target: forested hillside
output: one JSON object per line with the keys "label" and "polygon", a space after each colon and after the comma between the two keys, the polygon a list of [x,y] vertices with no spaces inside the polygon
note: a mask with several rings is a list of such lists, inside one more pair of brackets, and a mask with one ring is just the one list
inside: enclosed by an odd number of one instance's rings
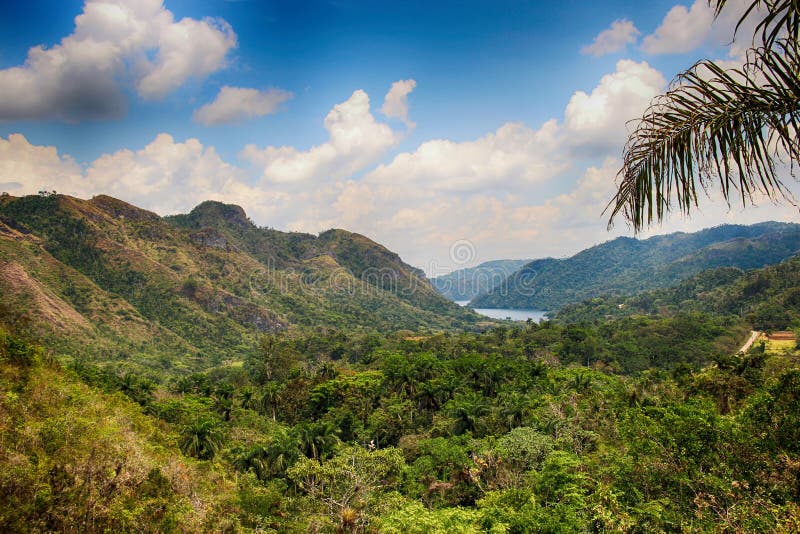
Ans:
{"label": "forested hillside", "polygon": [[555,315],[558,320],[568,323],[589,322],[640,315],[661,316],[690,312],[701,312],[732,316],[743,316],[750,325],[759,330],[782,330],[800,327],[800,257],[793,257],[777,265],[748,271],[732,268],[723,268],[708,270],[687,279],[673,287],[647,292],[631,297],[600,296],[578,304],[566,306]]}
{"label": "forested hillside", "polygon": [[13,335],[0,335],[0,528],[9,531],[30,529],[80,531],[377,532],[669,532],[676,531],[794,532],[800,523],[797,486],[800,359],[796,351],[756,352],[740,358],[723,357],[745,336],[745,326],[694,313],[669,319],[623,321],[589,328],[548,323],[496,328],[484,334],[382,335],[341,332],[269,334],[242,366],[223,365],[197,373],[158,377],[161,384],[141,375],[98,366],[77,358],[65,368],[50,360],[47,352]]}
{"label": "forested hillside", "polygon": [[19,198],[7,196],[0,199],[0,288],[4,294],[2,323],[15,328],[24,327],[54,346],[80,339],[81,350],[121,366],[196,369],[227,360],[244,358],[261,334],[298,326],[326,325],[339,328],[422,329],[469,327],[480,319],[439,295],[420,271],[403,263],[397,255],[362,236],[334,229],[317,236],[256,228],[239,207],[207,201],[188,215],[164,218],[104,195],[87,201],[61,195],[46,194]]}
{"label": "forested hillside", "polygon": [[716,267],[758,268],[777,263],[796,254],[800,249],[800,225],[770,222],[749,226],[725,225],[690,234],[677,233],[640,240],[632,238],[619,238],[585,250],[567,259],[547,259],[533,261],[487,292],[474,298],[470,304],[474,307],[507,308],[524,308],[554,311],[567,304],[577,303],[601,295],[634,295],[643,291],[671,286],[692,275]]}

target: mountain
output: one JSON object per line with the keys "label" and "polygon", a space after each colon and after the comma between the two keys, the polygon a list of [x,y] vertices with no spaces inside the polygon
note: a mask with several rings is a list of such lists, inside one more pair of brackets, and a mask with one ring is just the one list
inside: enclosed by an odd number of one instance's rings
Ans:
{"label": "mountain", "polygon": [[240,207],[205,201],[188,214],[164,218],[106,195],[84,200],[62,195],[38,195],[18,198],[6,195],[0,201],[0,323],[63,343],[80,343],[100,359],[133,364],[192,368],[239,358],[253,348],[259,334],[300,327],[347,327],[385,330],[471,328],[481,318],[440,296],[421,271],[404,263],[395,253],[361,235],[333,229],[318,236],[257,228]]}
{"label": "mountain", "polygon": [[520,260],[496,260],[482,263],[474,267],[457,270],[445,275],[436,277],[431,280],[435,288],[444,296],[455,301],[470,300],[479,294],[486,292],[532,260],[528,259]]}
{"label": "mountain", "polygon": [[719,267],[734,267],[742,269],[753,269],[777,263],[800,251],[800,225],[784,223],[768,222],[749,226],[737,225],[725,225],[692,233],[676,233],[654,237],[644,240],[622,237],[585,250],[567,259],[548,259],[536,260],[526,265],[489,291],[474,298],[469,305],[476,307],[556,310],[567,304],[580,302],[601,295],[632,295],[649,290],[673,285],[686,278],[707,269]]}
{"label": "mountain", "polygon": [[645,292],[635,296],[599,296],[578,304],[567,305],[554,316],[561,323],[588,323],[608,319],[617,319],[634,316],[671,316],[686,312],[700,312],[718,315],[733,315],[743,317],[749,325],[759,330],[781,330],[800,327],[800,256],[795,256],[778,264],[748,271],[730,267],[711,269],[688,278],[674,286]]}

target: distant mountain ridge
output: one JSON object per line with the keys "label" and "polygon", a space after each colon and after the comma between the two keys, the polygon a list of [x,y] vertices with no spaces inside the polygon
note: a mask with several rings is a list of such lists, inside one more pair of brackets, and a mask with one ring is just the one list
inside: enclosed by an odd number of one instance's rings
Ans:
{"label": "distant mountain ridge", "polygon": [[456,270],[448,274],[436,277],[431,280],[434,286],[441,294],[450,299],[456,301],[470,300],[479,294],[489,290],[532,260],[528,259],[512,260],[497,260],[485,262],[473,267]]}
{"label": "distant mountain ridge", "polygon": [[475,297],[469,304],[475,307],[498,308],[528,308],[554,311],[567,304],[576,303],[601,295],[633,295],[644,291],[671,286],[703,270],[720,267],[734,267],[747,270],[778,263],[800,251],[800,224],[766,222],[753,225],[725,225],[690,233],[676,233],[652,237],[644,240],[622,237],[584,250],[569,258],[563,259],[546,258],[531,262],[488,291]]}
{"label": "distant mountain ridge", "polygon": [[732,267],[722,267],[707,270],[686,279],[674,286],[649,291],[633,296],[599,296],[580,303],[566,306],[555,315],[555,320],[565,323],[590,323],[636,316],[674,316],[680,313],[699,312],[743,317],[751,327],[760,330],[782,330],[800,327],[800,255],[796,255],[782,262],[759,269],[745,271]]}
{"label": "distant mountain ridge", "polygon": [[206,201],[187,214],[164,218],[106,195],[84,200],[61,195],[37,195],[24,197],[3,196],[0,202],[0,323],[29,329],[34,333],[91,345],[101,359],[121,361],[170,360],[169,365],[193,367],[195,363],[236,359],[253,347],[259,334],[297,327],[339,327],[393,330],[470,328],[482,319],[438,294],[421,271],[403,262],[398,255],[361,235],[334,229],[316,236],[255,227],[240,207]]}

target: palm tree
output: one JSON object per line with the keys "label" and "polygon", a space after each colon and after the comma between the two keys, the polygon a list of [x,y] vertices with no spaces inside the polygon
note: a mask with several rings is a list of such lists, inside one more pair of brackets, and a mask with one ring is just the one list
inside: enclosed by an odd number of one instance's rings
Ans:
{"label": "palm tree", "polygon": [[[716,184],[727,202],[740,197],[742,204],[753,203],[755,195],[762,194],[773,200],[792,200],[780,176],[782,162],[794,163],[800,161],[800,145],[798,139],[800,124],[800,48],[797,43],[800,26],[800,4],[795,0],[750,0],[736,27],[737,32],[747,17],[761,15],[745,65],[738,69],[726,69],[711,61],[703,60],[678,76],[668,92],[653,101],[629,138],[623,154],[623,165],[618,175],[618,191],[605,210],[610,212],[609,227],[620,213],[637,231],[656,221],[660,221],[675,207],[685,215],[698,206],[698,191],[707,191]],[[726,8],[727,0],[709,0],[717,15]]]}
{"label": "palm tree", "polygon": [[197,420],[184,428],[181,434],[180,449],[186,455],[201,459],[209,460],[213,458],[219,450],[222,444],[222,436],[217,423],[211,420]]}
{"label": "palm tree", "polygon": [[277,421],[277,407],[282,391],[282,387],[273,382],[270,382],[265,385],[263,389],[258,408],[260,413],[264,415],[270,412],[273,421]]}
{"label": "palm tree", "polygon": [[526,419],[532,411],[533,404],[530,398],[526,395],[517,391],[512,390],[498,398],[500,402],[500,413],[509,430],[522,426]]}
{"label": "palm tree", "polygon": [[257,398],[255,391],[252,387],[246,387],[241,390],[239,394],[240,402],[240,406],[244,409],[257,409],[260,399]]}
{"label": "palm tree", "polygon": [[268,452],[267,458],[270,469],[270,473],[274,476],[283,476],[288,468],[292,466],[298,458],[300,451],[298,445],[298,437],[292,432],[285,432],[281,431],[272,436],[267,452]]}
{"label": "palm tree", "polygon": [[309,458],[321,461],[330,456],[338,443],[337,430],[335,426],[330,422],[326,421],[321,421],[313,423],[303,422],[294,427],[294,433],[296,442],[301,452]]}
{"label": "palm tree", "polygon": [[241,472],[252,471],[258,479],[263,481],[267,480],[270,474],[269,464],[268,460],[269,456],[269,449],[260,443],[247,448],[238,449],[234,451],[235,455],[232,461],[233,468]]}
{"label": "palm tree", "polygon": [[469,393],[460,395],[449,401],[446,407],[448,413],[454,420],[453,434],[460,435],[466,432],[477,432],[482,426],[481,418],[488,413],[489,409],[488,401],[481,394],[470,391]]}

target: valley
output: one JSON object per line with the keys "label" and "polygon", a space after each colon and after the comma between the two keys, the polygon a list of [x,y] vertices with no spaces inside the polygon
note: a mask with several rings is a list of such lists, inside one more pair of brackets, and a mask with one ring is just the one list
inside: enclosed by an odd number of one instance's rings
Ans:
{"label": "valley", "polygon": [[38,0],[0,5],[0,534],[797,534],[800,530],[800,86],[800,0],[584,1],[321,1]]}
{"label": "valley", "polygon": [[[796,518],[794,471],[783,463],[795,455],[799,356],[795,341],[755,341],[736,354],[753,331],[788,331],[800,327],[799,258],[756,269],[718,266],[677,281],[650,281],[661,288],[623,295],[613,292],[566,304],[546,318],[529,321],[491,320],[444,298],[420,272],[383,247],[357,234],[334,229],[317,236],[257,228],[239,207],[206,201],[187,214],[163,218],[107,196],[84,200],[55,194],[4,198],[0,204],[0,332],[1,526],[12,529],[100,532],[104,530],[335,532],[477,532],[496,529],[525,532],[544,528],[669,531],[678,521],[702,531],[721,527],[756,532],[783,528]],[[757,233],[764,242],[789,243],[792,228],[768,225],[720,230],[725,236]],[[741,250],[740,236],[713,244],[715,250]],[[738,511],[722,517],[711,501]],[[731,479],[747,490],[731,490]]]}

